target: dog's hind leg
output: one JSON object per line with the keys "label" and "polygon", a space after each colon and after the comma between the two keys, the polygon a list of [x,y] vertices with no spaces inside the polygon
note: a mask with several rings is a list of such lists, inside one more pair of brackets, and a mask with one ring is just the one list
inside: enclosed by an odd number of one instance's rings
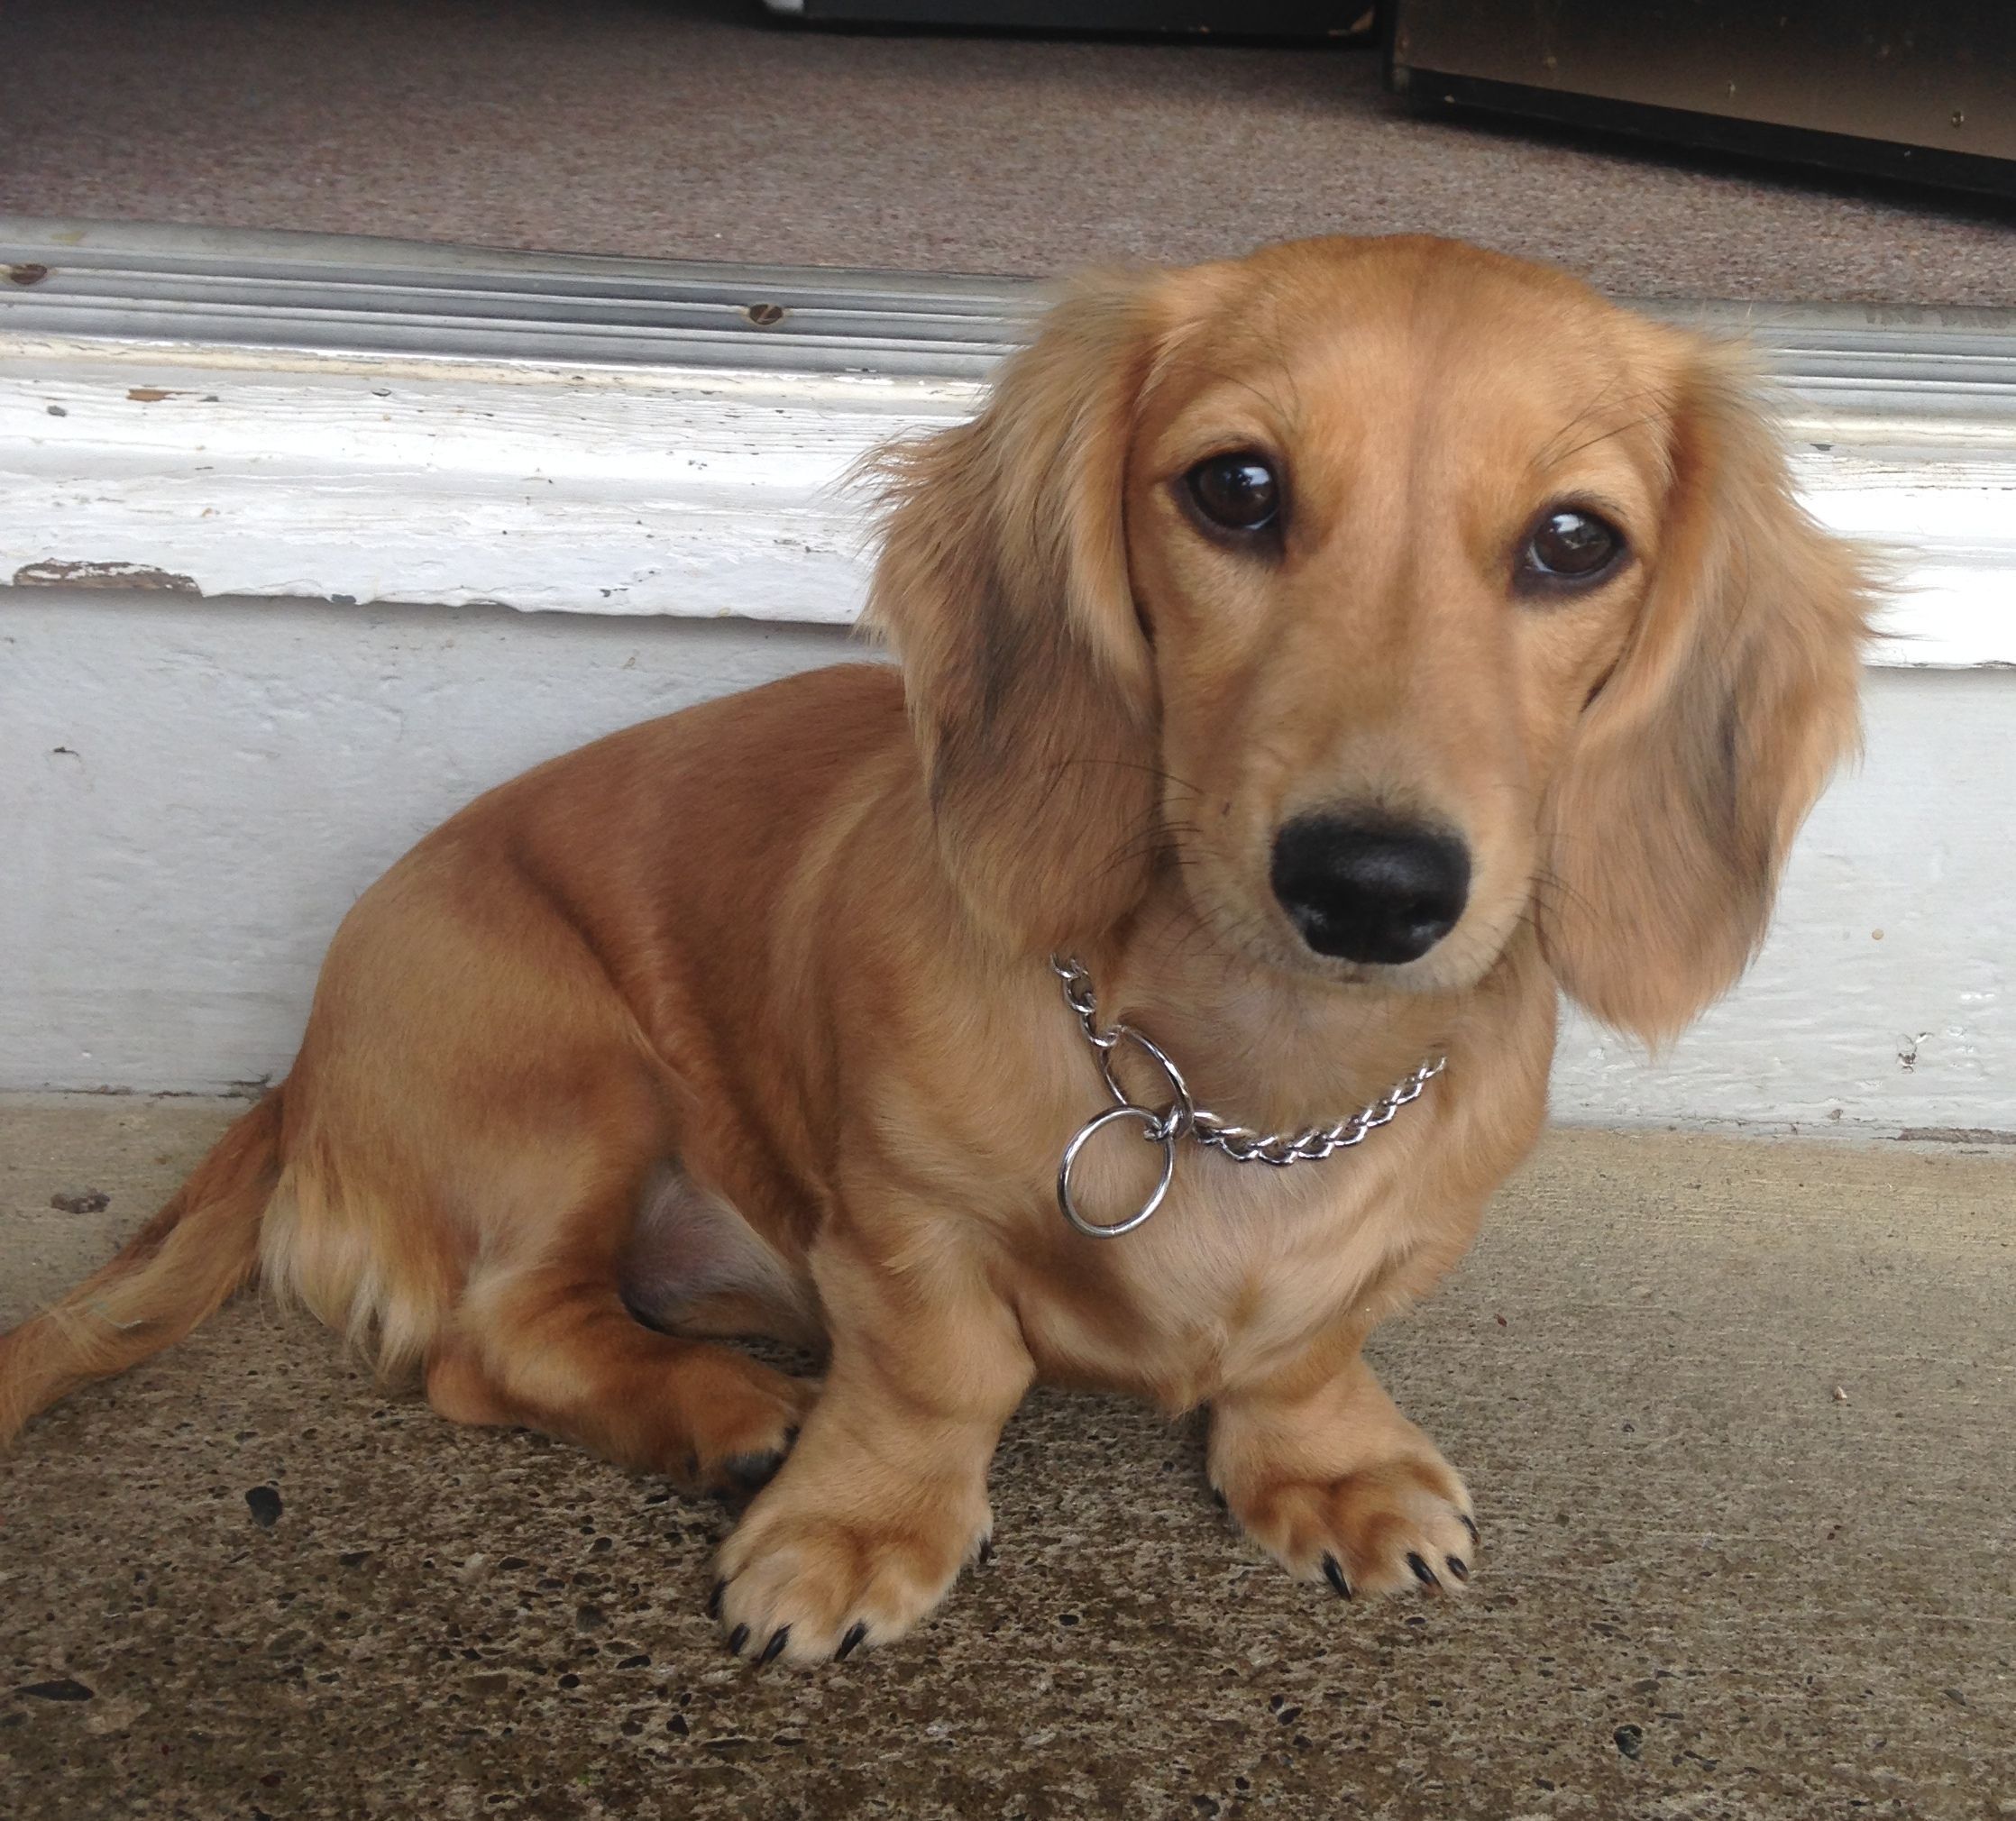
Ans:
{"label": "dog's hind leg", "polygon": [[780,1462],[816,1390],[729,1347],[662,1333],[637,1322],[624,1304],[614,1267],[598,1257],[560,1257],[527,1268],[506,1267],[476,1276],[464,1293],[451,1331],[428,1357],[426,1395],[437,1412],[457,1421],[523,1425],[570,1441],[631,1469],[664,1473],[690,1490],[747,1489],[765,1481]]}
{"label": "dog's hind leg", "polygon": [[360,901],[330,948],[294,1081],[293,1169],[263,1239],[266,1276],[334,1324],[374,1343],[383,1365],[421,1364],[429,1403],[455,1421],[528,1426],[697,1487],[733,1484],[778,1458],[812,1394],[809,1387],[727,1348],[653,1331],[625,1306],[623,1268],[644,1203],[680,1149],[680,1119],[693,1115],[683,1081],[659,1057],[611,976],[616,965],[552,899],[521,855],[519,837],[472,815],[420,846]]}

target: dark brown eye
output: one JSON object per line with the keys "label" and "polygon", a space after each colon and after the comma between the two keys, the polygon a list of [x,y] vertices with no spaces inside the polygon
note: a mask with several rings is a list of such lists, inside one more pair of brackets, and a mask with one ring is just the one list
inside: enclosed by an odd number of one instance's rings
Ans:
{"label": "dark brown eye", "polygon": [[1197,511],[1213,525],[1233,532],[1251,533],[1264,529],[1276,520],[1279,508],[1279,487],[1269,463],[1251,453],[1240,452],[1213,456],[1196,465],[1186,476],[1187,488]]}
{"label": "dark brown eye", "polygon": [[1623,535],[1598,515],[1581,508],[1560,507],[1543,515],[1520,555],[1521,580],[1531,584],[1587,584],[1600,579],[1613,569],[1625,553]]}

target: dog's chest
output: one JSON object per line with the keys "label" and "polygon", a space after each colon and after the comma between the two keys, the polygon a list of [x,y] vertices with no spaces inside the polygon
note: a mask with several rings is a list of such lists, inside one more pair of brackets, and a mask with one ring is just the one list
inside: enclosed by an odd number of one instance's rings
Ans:
{"label": "dog's chest", "polygon": [[1022,1300],[1022,1323],[1045,1374],[1144,1393],[1171,1408],[1187,1408],[1234,1385],[1254,1382],[1279,1370],[1351,1310],[1410,1242],[1407,1199],[1387,1170],[1348,1157],[1282,1170],[1260,1164],[1241,1165],[1186,1146],[1167,1199],[1150,1222],[1128,1234],[1100,1240],[1072,1234]]}

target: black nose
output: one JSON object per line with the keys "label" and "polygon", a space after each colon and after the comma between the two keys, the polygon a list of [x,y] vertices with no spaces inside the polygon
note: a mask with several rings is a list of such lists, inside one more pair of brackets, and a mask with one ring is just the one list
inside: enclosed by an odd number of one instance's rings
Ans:
{"label": "black nose", "polygon": [[1422,956],[1455,927],[1466,902],[1471,868],[1467,849],[1460,839],[1432,828],[1388,820],[1350,820],[1336,816],[1309,815],[1285,824],[1275,839],[1270,873],[1272,890],[1311,948],[1322,955],[1364,963],[1402,964]]}

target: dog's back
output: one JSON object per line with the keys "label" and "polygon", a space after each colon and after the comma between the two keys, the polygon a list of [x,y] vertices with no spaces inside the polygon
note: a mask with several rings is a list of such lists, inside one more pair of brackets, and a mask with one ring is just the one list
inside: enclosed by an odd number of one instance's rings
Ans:
{"label": "dog's back", "polygon": [[[764,1041],[762,1006],[774,1002],[735,960],[765,947],[748,939],[811,843],[809,832],[877,760],[909,761],[900,674],[887,664],[853,663],[801,674],[619,732],[542,764],[479,798],[424,839],[358,901],[333,941],[296,1069],[229,1130],[146,1227],[97,1273],[0,1340],[0,1447],[38,1414],[84,1384],[122,1372],[179,1341],[257,1275],[282,1299],[304,1303],[397,1377],[437,1347],[479,1252],[465,1220],[437,1221],[443,1176],[481,1177],[473,1158],[407,1156],[395,1141],[402,1110],[457,1079],[460,1057],[490,1066],[521,1049],[527,1065],[497,1072],[527,1085],[574,1035],[626,1064],[661,1059],[671,1031],[738,1031],[741,1041],[710,1058],[682,1039],[683,1089],[707,1068],[776,1067],[783,1047]],[[577,1059],[564,1090],[492,1107],[477,1123],[488,1142],[522,1164],[555,1116],[594,1128],[637,1094],[613,1088]],[[519,1171],[533,1198],[564,1163]],[[804,1216],[803,1198],[772,1194],[782,1223]]]}

